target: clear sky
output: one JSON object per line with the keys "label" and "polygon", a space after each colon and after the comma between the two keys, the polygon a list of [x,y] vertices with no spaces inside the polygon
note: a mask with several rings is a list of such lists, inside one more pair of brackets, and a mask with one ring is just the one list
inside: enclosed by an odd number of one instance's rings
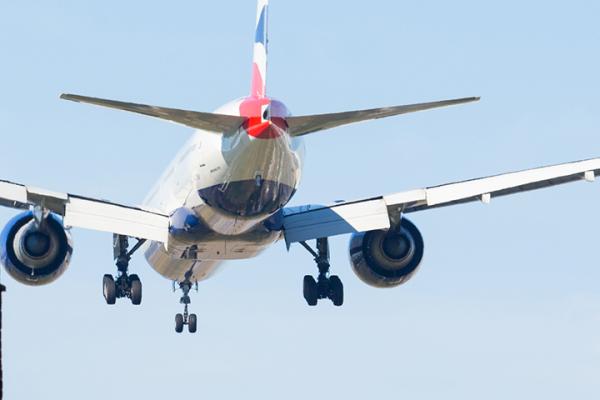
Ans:
{"label": "clear sky", "polygon": [[[3,301],[6,399],[105,399],[113,395],[125,398],[405,398],[416,399],[597,398],[600,387],[600,260],[598,253],[600,184],[581,183],[495,200],[488,206],[474,204],[411,215],[426,240],[426,257],[419,274],[405,286],[391,290],[370,289],[355,278],[348,263],[347,236],[333,239],[333,272],[341,276],[346,288],[346,306],[337,310],[328,301],[313,309],[305,305],[301,292],[302,275],[316,272],[310,256],[297,246],[288,254],[281,242],[256,259],[231,263],[193,294],[192,310],[199,315],[199,333],[175,335],[172,318],[180,310],[179,295],[137,255],[131,267],[144,283],[144,303],[138,309],[125,302],[106,307],[101,291],[101,275],[113,271],[111,235],[74,229],[75,253],[71,267],[57,283],[39,289],[21,286],[2,273],[9,290]],[[372,0],[368,2],[271,0],[269,95],[283,99],[296,114],[328,112],[481,95],[481,103],[343,128],[307,137],[307,162],[302,186],[292,204],[348,200],[554,163],[600,156],[599,72],[600,4],[596,1],[404,1]],[[190,133],[189,129],[138,116],[58,100],[59,93],[66,92],[206,111],[248,92],[255,12],[255,1],[108,1],[96,2],[66,1],[0,2],[0,136],[0,178],[137,205]],[[0,220],[7,221],[15,212],[3,208]]]}

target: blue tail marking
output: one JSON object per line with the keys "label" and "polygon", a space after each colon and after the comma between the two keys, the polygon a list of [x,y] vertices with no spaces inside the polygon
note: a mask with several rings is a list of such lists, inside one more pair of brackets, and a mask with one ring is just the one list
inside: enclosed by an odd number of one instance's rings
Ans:
{"label": "blue tail marking", "polygon": [[266,48],[267,42],[266,18],[267,10],[267,6],[265,6],[262,11],[259,20],[258,25],[256,31],[255,43],[262,43]]}

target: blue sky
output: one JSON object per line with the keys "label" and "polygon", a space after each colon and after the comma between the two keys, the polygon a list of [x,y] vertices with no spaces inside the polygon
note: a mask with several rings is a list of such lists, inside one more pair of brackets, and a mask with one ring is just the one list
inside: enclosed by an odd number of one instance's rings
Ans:
{"label": "blue sky", "polygon": [[[6,398],[106,398],[107,393],[144,398],[183,396],[220,398],[403,397],[414,399],[595,398],[600,388],[600,271],[597,247],[600,185],[581,183],[500,199],[488,206],[474,204],[411,215],[425,237],[426,255],[420,273],[404,287],[386,291],[367,287],[354,277],[348,263],[347,237],[333,239],[333,271],[344,279],[347,303],[339,310],[326,303],[309,310],[301,295],[302,276],[315,270],[310,256],[295,246],[288,255],[280,243],[256,259],[231,263],[193,295],[193,310],[200,316],[197,335],[175,335],[172,316],[180,310],[177,293],[138,256],[131,266],[144,282],[144,303],[139,309],[123,302],[112,308],[105,305],[101,293],[101,275],[113,271],[110,234],[74,230],[75,252],[71,267],[59,282],[38,289],[21,286],[2,273],[9,290],[3,301]],[[369,123],[317,134],[306,139],[308,157],[302,186],[292,204],[351,199],[600,155],[599,71],[600,5],[593,1],[417,2],[373,0],[369,2],[271,1],[269,94],[286,102],[295,114],[319,113],[481,95],[481,103]],[[255,1],[176,2],[92,1],[3,2],[0,6],[0,91],[1,177],[38,186],[135,204],[141,201],[157,177],[189,135],[189,129],[146,118],[57,100],[65,92],[206,111],[248,92],[255,12]],[[2,209],[0,219],[7,221],[15,212]]]}

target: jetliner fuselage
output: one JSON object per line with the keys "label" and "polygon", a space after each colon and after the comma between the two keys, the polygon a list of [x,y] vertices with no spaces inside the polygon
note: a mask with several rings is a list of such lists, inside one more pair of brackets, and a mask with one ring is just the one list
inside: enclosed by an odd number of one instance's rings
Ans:
{"label": "jetliner fuselage", "polygon": [[294,195],[300,182],[304,151],[302,138],[294,138],[287,134],[286,119],[291,114],[283,102],[263,97],[248,97],[233,101],[216,110],[217,114],[246,117],[247,121],[242,128],[232,132],[217,133],[197,130],[183,147],[161,177],[145,201],[144,206],[172,216],[168,249],[158,243],[151,243],[146,250],[146,259],[162,275],[173,280],[182,280],[189,273],[193,281],[207,278],[221,260],[251,258],[281,237],[281,230],[275,229],[280,212]]}

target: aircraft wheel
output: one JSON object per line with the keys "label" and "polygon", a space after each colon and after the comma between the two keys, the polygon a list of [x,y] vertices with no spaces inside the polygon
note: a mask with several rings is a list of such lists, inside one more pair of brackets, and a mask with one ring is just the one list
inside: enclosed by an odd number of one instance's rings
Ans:
{"label": "aircraft wheel", "polygon": [[103,294],[107,304],[112,305],[116,304],[116,285],[113,276],[109,274],[105,274],[103,278]]}
{"label": "aircraft wheel", "polygon": [[183,330],[184,323],[184,319],[182,314],[178,313],[175,317],[175,330],[177,333],[181,333]]}
{"label": "aircraft wheel", "polygon": [[344,299],[344,291],[342,282],[338,276],[330,276],[330,298],[335,306],[339,307],[343,305]]}
{"label": "aircraft wheel", "polygon": [[318,286],[313,276],[308,275],[304,277],[303,286],[303,291],[304,297],[306,301],[309,306],[316,306],[318,301]]}
{"label": "aircraft wheel", "polygon": [[130,283],[131,301],[133,305],[140,305],[142,300],[142,285],[141,281],[138,276],[134,274],[130,276]]}
{"label": "aircraft wheel", "polygon": [[189,316],[188,325],[188,329],[190,333],[195,333],[197,330],[197,315],[195,314],[190,314]]}

